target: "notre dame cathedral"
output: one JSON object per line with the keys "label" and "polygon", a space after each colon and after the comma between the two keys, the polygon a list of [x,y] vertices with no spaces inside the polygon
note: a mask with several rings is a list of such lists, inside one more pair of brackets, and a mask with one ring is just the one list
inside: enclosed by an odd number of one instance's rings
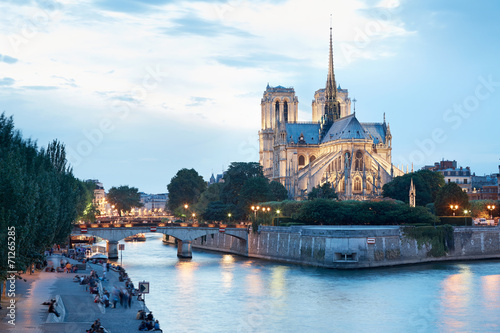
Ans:
{"label": "notre dame cathedral", "polygon": [[268,179],[281,182],[287,189],[291,199],[302,200],[315,186],[330,182],[341,199],[367,200],[381,195],[382,186],[394,177],[405,174],[391,163],[392,139],[389,124],[384,119],[382,123],[360,123],[356,117],[356,113],[351,114],[351,100],[348,95],[348,90],[337,87],[334,72],[332,34],[332,27],[330,30],[329,66],[326,87],[315,92],[312,108],[312,122],[298,122],[298,100],[293,89],[280,86],[273,87],[267,86],[261,101],[262,128],[259,132],[260,160],[265,175]]}

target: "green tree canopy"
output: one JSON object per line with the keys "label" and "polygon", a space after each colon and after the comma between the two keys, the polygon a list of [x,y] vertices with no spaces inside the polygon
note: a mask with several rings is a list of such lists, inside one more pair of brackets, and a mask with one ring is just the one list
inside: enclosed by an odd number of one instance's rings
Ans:
{"label": "green tree canopy", "polygon": [[289,199],[288,198],[288,192],[286,189],[280,182],[276,181],[272,181],[269,183],[269,187],[273,197],[273,200],[277,201],[281,201]]}
{"label": "green tree canopy", "polygon": [[224,183],[215,183],[208,186],[205,191],[201,194],[196,204],[195,205],[194,209],[199,215],[203,215],[208,206],[210,202],[215,202],[220,201],[220,196]]}
{"label": "green tree canopy", "polygon": [[107,199],[110,204],[114,205],[122,217],[122,212],[126,212],[135,207],[142,207],[143,205],[140,201],[140,195],[137,188],[133,187],[125,186],[121,186],[117,187],[111,187],[107,195]]}
{"label": "green tree canopy", "polygon": [[336,199],[337,195],[331,183],[327,182],[322,185],[317,185],[319,186],[314,187],[310,193],[308,193],[308,200],[317,199]]}
{"label": "green tree canopy", "polygon": [[197,202],[200,196],[206,189],[207,185],[202,176],[200,176],[196,170],[183,168],[177,172],[177,173],[171,180],[167,187],[169,195],[167,206],[172,212],[178,207],[187,204],[191,206]]}
{"label": "green tree canopy", "polygon": [[424,206],[434,201],[438,191],[444,184],[444,178],[440,173],[436,173],[429,170],[422,170],[407,174],[395,178],[390,182],[383,186],[383,196],[409,203],[409,191],[412,178],[416,189],[416,204],[419,206]]}
{"label": "green tree canopy", "polygon": [[469,207],[468,195],[455,183],[450,183],[445,185],[438,191],[434,205],[437,216],[451,216],[454,210],[450,209],[450,205],[458,205],[458,209],[455,210],[456,216],[464,216],[463,210],[470,208]]}
{"label": "green tree canopy", "polygon": [[8,248],[6,244],[9,236],[15,236],[15,267],[7,267],[8,260],[0,260],[0,282],[5,280],[7,270],[14,271],[25,270],[30,264],[42,260],[45,249],[55,243],[64,243],[69,235],[73,224],[83,213],[84,209],[92,200],[93,192],[86,187],[85,183],[75,178],[67,165],[64,145],[56,140],[50,143],[46,149],[39,149],[34,141],[23,139],[19,131],[15,129],[13,119],[1,113],[0,118],[0,258],[6,259]]}
{"label": "green tree canopy", "polygon": [[224,185],[223,190],[221,194],[221,199],[224,203],[238,205],[239,195],[241,191],[243,186],[248,179],[256,177],[263,177],[262,167],[259,163],[255,162],[234,162],[233,161],[224,175]]}

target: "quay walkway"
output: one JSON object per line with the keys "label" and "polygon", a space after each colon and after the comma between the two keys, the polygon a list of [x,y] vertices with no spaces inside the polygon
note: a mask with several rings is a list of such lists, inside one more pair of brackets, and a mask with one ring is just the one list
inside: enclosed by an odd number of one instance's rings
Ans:
{"label": "quay walkway", "polygon": [[[102,265],[88,263],[86,271],[80,270],[76,273],[63,273],[38,271],[33,274],[26,273],[23,277],[27,280],[16,280],[16,317],[15,326],[8,323],[7,306],[10,299],[3,295],[1,304],[3,308],[0,312],[0,332],[53,333],[65,333],[84,332],[89,329],[94,321],[99,318],[103,327],[112,333],[137,331],[141,321],[135,319],[138,311],[143,308],[144,303],[137,301],[137,297],[133,297],[131,308],[122,308],[118,302],[117,308],[105,308],[94,303],[94,296],[87,291],[85,286],[73,281],[74,276],[90,275],[91,269],[94,269],[100,277],[103,271]],[[59,295],[64,305],[66,314],[62,323],[48,323],[47,318],[49,317],[48,306],[41,304]],[[103,289],[111,291],[113,286],[124,287],[124,282],[119,282],[119,274],[111,269],[107,274],[108,281],[102,282]],[[48,258],[57,264],[63,258],[67,260],[72,264],[77,264],[77,261],[57,255]],[[133,281],[136,288],[138,283]]]}

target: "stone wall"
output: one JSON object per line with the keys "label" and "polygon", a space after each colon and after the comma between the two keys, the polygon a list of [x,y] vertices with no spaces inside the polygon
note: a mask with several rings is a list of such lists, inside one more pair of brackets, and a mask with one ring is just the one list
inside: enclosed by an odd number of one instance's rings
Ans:
{"label": "stone wall", "polygon": [[248,243],[243,240],[221,233],[196,239],[193,243],[193,247],[238,254],[245,256],[286,262],[335,268],[356,268],[389,266],[433,261],[500,258],[500,227],[478,227],[472,228],[457,227],[454,231],[454,249],[450,250],[446,256],[437,258],[429,256],[430,244],[419,245],[416,240],[405,237],[399,227],[395,226],[367,227],[358,226],[352,227],[347,226],[335,227],[269,227],[265,226],[260,228],[258,233],[250,232]]}

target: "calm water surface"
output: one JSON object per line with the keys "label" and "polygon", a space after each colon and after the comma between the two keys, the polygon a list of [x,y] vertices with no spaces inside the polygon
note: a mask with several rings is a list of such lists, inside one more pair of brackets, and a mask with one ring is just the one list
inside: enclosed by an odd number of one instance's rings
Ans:
{"label": "calm water surface", "polygon": [[123,263],[134,283],[145,280],[150,282],[151,294],[146,295],[146,304],[160,322],[164,331],[187,332],[500,332],[500,261],[487,261],[420,265],[412,267],[349,271],[341,271],[275,263],[224,254],[194,250],[192,260],[178,260],[175,247],[162,244],[161,238],[150,237],[145,243],[126,243],[126,248],[123,252]]}

